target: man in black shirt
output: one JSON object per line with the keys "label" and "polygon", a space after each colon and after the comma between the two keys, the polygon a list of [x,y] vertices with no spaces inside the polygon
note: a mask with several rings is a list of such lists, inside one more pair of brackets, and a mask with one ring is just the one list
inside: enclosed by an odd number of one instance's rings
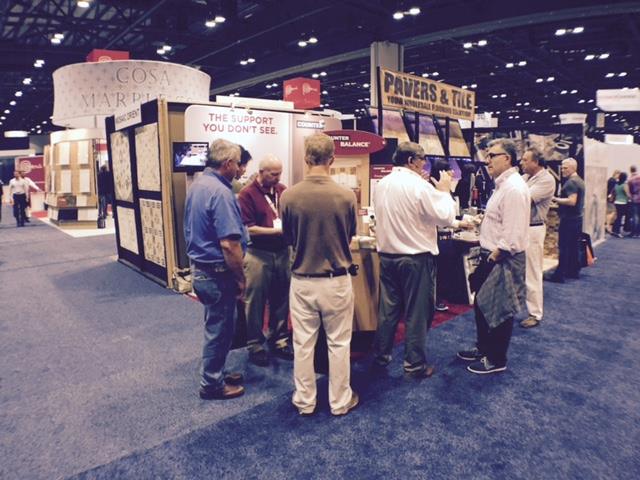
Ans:
{"label": "man in black shirt", "polygon": [[560,197],[554,197],[553,201],[558,205],[558,213],[560,218],[559,233],[559,259],[558,266],[552,276],[548,280],[559,283],[563,283],[565,278],[579,278],[580,267],[578,253],[578,240],[582,231],[585,185],[583,180],[577,175],[577,162],[572,158],[567,158],[562,162],[561,169],[562,177],[566,179],[562,187]]}

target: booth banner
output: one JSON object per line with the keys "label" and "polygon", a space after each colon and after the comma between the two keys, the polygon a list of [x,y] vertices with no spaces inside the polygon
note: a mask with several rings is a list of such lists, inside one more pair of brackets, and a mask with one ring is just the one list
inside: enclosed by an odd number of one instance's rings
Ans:
{"label": "booth banner", "polygon": [[279,158],[283,164],[282,183],[290,185],[291,147],[291,114],[287,112],[276,112],[251,109],[201,105],[190,105],[185,112],[185,142],[205,142],[209,143],[217,139],[224,139],[240,145],[250,152],[254,160],[248,164],[246,175],[248,176],[257,171],[260,160],[267,154],[272,154]]}
{"label": "booth banner", "polygon": [[297,77],[283,82],[284,97],[283,99],[294,103],[295,108],[300,109],[311,109],[319,107],[321,102],[321,94],[320,81],[318,80],[301,77]]}
{"label": "booth banner", "polygon": [[382,150],[385,146],[385,142],[384,138],[369,132],[354,130],[338,130],[336,131],[329,131],[323,132],[334,140],[335,150],[335,156],[341,156],[364,155],[376,152]]}
{"label": "booth banner", "polygon": [[101,126],[104,118],[118,112],[129,110],[136,105],[158,98],[182,102],[208,102],[211,77],[205,73],[190,67],[164,62],[136,60],[113,60],[115,61],[73,64],[59,68],[53,73],[54,93],[54,108],[52,123],[61,126],[79,128]]}
{"label": "booth banner", "polygon": [[40,155],[39,156],[17,157],[15,160],[15,169],[21,171],[35,183],[40,189],[45,190],[45,179],[44,160],[44,156]]}
{"label": "booth banner", "polygon": [[383,107],[406,110],[446,117],[473,121],[475,112],[475,92],[428,79],[416,76],[384,69],[380,69],[381,98]]}
{"label": "booth banner", "polygon": [[640,110],[640,88],[633,88],[631,89],[601,89],[596,91],[596,105],[601,109],[605,111],[636,111]]}

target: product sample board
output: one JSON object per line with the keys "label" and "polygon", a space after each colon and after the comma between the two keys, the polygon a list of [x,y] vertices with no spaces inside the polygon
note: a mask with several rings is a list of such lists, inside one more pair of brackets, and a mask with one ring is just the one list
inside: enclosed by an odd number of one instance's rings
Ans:
{"label": "product sample board", "polygon": [[164,216],[171,209],[170,198],[170,188],[163,188],[163,175],[170,179],[171,169],[163,167],[160,152],[159,116],[162,106],[155,102],[150,102],[140,106],[140,122],[116,130],[114,116],[106,119],[109,166],[113,176],[114,186],[114,211],[118,258],[165,286],[169,283],[169,274],[167,258],[167,242],[172,233],[166,227]]}
{"label": "product sample board", "polygon": [[95,168],[97,156],[97,144],[95,139],[89,139],[74,141],[65,141],[64,137],[45,149],[45,172],[46,202],[49,207],[49,218],[54,221],[95,221],[97,217],[97,197],[95,177]]}

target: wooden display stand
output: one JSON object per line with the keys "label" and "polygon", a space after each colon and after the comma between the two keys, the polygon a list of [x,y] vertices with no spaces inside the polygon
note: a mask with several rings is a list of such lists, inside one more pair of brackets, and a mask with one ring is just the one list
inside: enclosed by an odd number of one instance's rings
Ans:
{"label": "wooden display stand", "polygon": [[48,207],[48,217],[53,223],[70,222],[95,223],[98,215],[97,206],[96,175],[96,167],[98,155],[97,140],[104,137],[100,129],[79,129],[51,133],[51,145],[45,147],[45,175],[46,193],[45,202]]}

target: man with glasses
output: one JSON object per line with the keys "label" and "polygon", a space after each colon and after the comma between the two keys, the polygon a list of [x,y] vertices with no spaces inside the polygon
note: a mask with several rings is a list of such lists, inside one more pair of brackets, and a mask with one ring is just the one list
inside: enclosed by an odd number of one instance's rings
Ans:
{"label": "man with glasses", "polygon": [[189,188],[185,204],[184,227],[186,250],[191,262],[194,292],[205,308],[204,342],[199,395],[203,399],[230,399],[244,394],[242,374],[237,373],[224,374],[224,366],[232,341],[237,313],[236,302],[244,298],[245,278],[243,270],[243,258],[247,245],[248,237],[241,219],[241,212],[235,196],[232,191],[232,182],[240,167],[241,150],[239,146],[225,140],[217,140],[212,143],[204,172]]}
{"label": "man with glasses", "polygon": [[466,368],[474,374],[490,374],[506,370],[508,348],[512,332],[514,316],[526,309],[525,253],[528,243],[531,199],[529,189],[517,170],[517,150],[513,141],[506,139],[497,139],[490,143],[487,156],[489,173],[495,180],[496,187],[488,202],[480,231],[481,263],[470,278],[472,290],[476,292],[474,304],[477,338],[475,349],[458,352],[458,358],[474,362]]}
{"label": "man with glasses", "polygon": [[437,241],[437,226],[452,226],[455,220],[456,206],[450,192],[451,178],[447,171],[440,172],[440,180],[432,179],[433,185],[423,178],[423,169],[426,162],[424,149],[414,142],[402,142],[393,155],[394,169],[376,185],[374,206],[376,221],[377,248],[380,256],[380,295],[378,325],[374,346],[375,357],[374,366],[385,367],[391,362],[393,341],[400,317],[404,316],[406,324],[404,371],[410,376],[417,378],[430,377],[435,369],[426,362],[425,345],[426,335],[434,314],[436,271],[436,257],[439,253]]}

